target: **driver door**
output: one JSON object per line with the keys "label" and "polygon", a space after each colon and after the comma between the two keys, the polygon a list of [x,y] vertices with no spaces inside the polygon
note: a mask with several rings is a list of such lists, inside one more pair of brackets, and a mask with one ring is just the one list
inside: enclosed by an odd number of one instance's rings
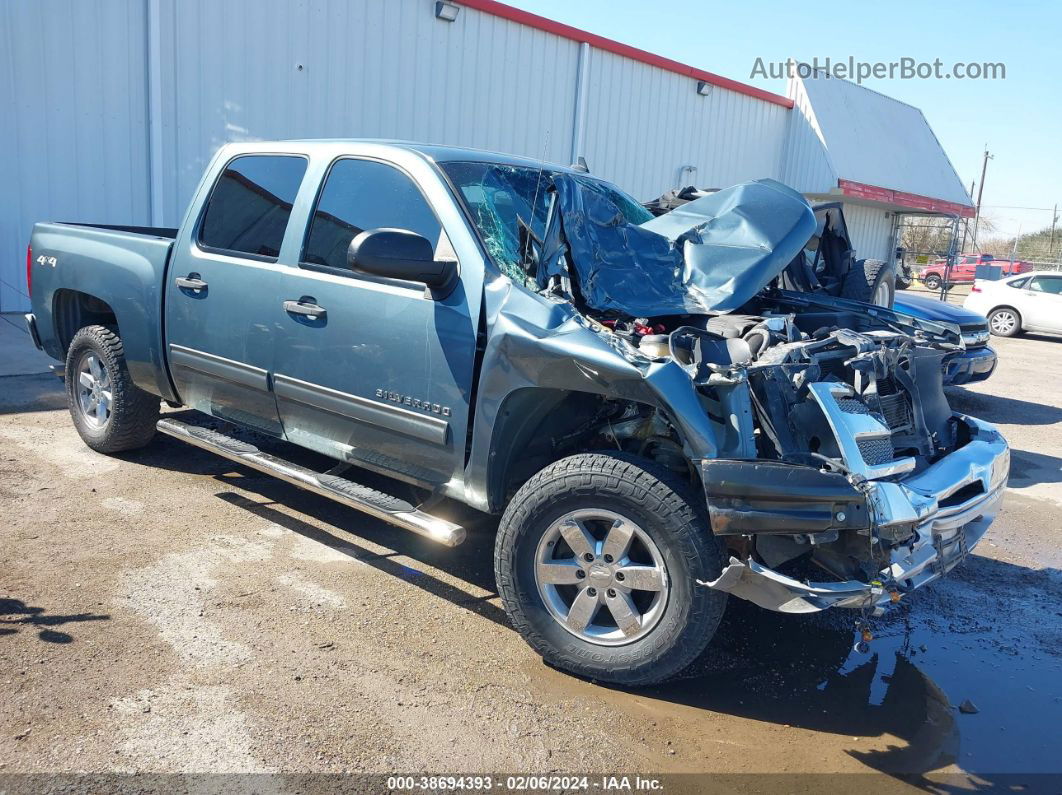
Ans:
{"label": "driver door", "polygon": [[365,158],[343,157],[331,164],[312,212],[298,267],[288,268],[281,281],[285,312],[280,319],[273,388],[287,439],[344,460],[430,487],[447,483],[462,470],[476,343],[477,319],[470,312],[463,283],[437,301],[421,283],[374,276],[347,268],[346,253],[351,240],[364,229],[395,228],[412,231],[434,243],[436,258],[456,258],[441,224],[419,187],[408,174],[392,164]]}

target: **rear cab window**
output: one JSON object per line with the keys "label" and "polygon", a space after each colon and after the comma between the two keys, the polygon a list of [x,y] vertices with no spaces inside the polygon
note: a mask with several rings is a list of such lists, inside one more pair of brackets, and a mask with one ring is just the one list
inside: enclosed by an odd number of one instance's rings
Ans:
{"label": "rear cab window", "polygon": [[307,168],[307,158],[295,155],[253,155],[238,156],[228,163],[216,182],[206,203],[198,232],[197,245],[206,250],[275,262],[278,257],[294,201]]}

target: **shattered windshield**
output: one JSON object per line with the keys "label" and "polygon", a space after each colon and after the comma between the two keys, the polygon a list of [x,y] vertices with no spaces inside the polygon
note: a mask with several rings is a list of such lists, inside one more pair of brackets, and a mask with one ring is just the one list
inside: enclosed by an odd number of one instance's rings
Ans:
{"label": "shattered windshield", "polygon": [[772,281],[803,248],[817,227],[814,212],[803,196],[782,183],[767,179],[745,182],[696,199],[658,217],[609,184],[582,174],[486,162],[441,163],[463,200],[491,258],[505,275],[528,289],[538,292],[553,283],[563,289],[568,277],[572,303],[581,310],[636,318],[736,311]]}
{"label": "shattered windshield", "polygon": [[[440,164],[461,195],[489,254],[504,274],[529,289],[537,289],[536,265],[527,254],[529,233],[540,241],[544,235],[550,199],[549,186],[559,172],[487,162],[451,162]],[[616,206],[628,224],[639,224],[653,217],[637,201],[610,185],[594,178],[575,175],[566,175],[581,187],[606,199]]]}

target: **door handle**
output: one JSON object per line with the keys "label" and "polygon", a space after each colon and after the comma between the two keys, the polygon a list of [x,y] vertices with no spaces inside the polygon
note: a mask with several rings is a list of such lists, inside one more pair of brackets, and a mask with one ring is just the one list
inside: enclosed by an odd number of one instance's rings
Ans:
{"label": "door handle", "polygon": [[190,289],[195,291],[204,290],[208,287],[208,283],[200,279],[198,273],[191,273],[186,277],[176,277],[175,284],[179,287],[185,289]]}
{"label": "door handle", "polygon": [[283,302],[283,307],[286,312],[292,314],[316,318],[326,315],[326,310],[315,303],[304,301],[287,300]]}

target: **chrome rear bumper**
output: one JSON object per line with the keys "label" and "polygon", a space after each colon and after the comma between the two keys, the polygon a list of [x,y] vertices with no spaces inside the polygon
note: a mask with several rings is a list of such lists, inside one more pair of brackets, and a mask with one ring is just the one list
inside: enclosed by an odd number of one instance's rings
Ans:
{"label": "chrome rear bumper", "polygon": [[959,564],[983,537],[999,509],[1009,472],[1010,452],[1007,443],[992,425],[963,415],[955,415],[971,430],[972,441],[919,473],[899,481],[869,481],[867,495],[873,518],[873,533],[880,538],[889,527],[913,526],[914,532],[909,541],[891,549],[891,561],[874,582],[802,582],[772,570],[751,559],[741,561],[733,557],[718,579],[701,584],[734,594],[771,610],[797,613],[818,611],[831,607],[865,608],[883,606],[903,594],[935,580]]}

